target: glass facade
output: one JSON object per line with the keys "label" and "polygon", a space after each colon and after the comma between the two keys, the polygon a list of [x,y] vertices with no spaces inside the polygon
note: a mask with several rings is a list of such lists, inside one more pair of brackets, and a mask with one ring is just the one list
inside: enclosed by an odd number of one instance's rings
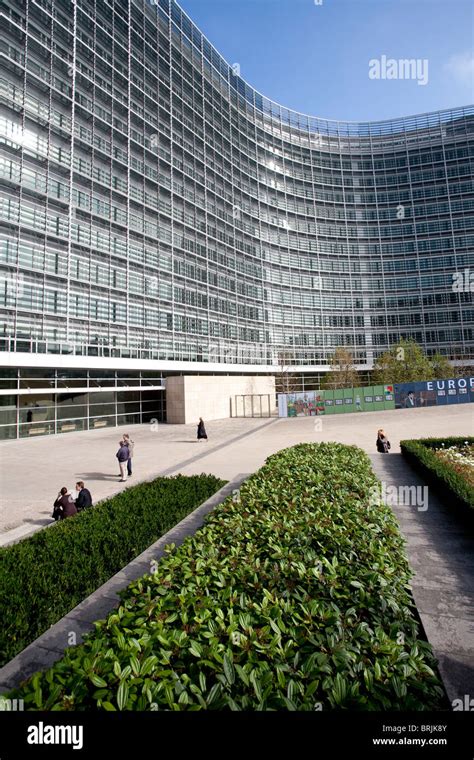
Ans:
{"label": "glass facade", "polygon": [[[2,183],[0,273],[0,351],[196,362],[203,369],[207,363],[276,366],[283,351],[297,365],[324,370],[336,346],[349,346],[359,366],[369,368],[377,355],[402,337],[413,337],[430,353],[439,350],[452,358],[471,357],[474,343],[472,292],[453,288],[453,276],[474,265],[474,106],[382,122],[358,123],[330,121],[293,112],[260,95],[238,76],[173,0],[23,0],[4,0],[1,25],[7,41],[0,79],[0,176]],[[24,422],[21,408],[19,425],[55,426],[112,418],[123,399],[92,401],[72,392],[58,397],[54,412],[43,395],[34,420]],[[5,401],[5,420],[13,412]]]}
{"label": "glass facade", "polygon": [[105,427],[149,423],[153,421],[162,422],[166,421],[165,392],[157,390],[163,386],[162,377],[149,373],[130,373],[125,377],[125,373],[106,371],[84,371],[24,368],[20,370],[0,370],[0,440],[96,429]]}

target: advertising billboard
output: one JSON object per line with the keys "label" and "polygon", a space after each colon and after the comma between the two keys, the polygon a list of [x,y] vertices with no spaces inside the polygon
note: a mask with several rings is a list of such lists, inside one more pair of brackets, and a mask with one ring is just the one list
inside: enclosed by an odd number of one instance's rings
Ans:
{"label": "advertising billboard", "polygon": [[376,411],[395,408],[393,385],[380,385],[355,388],[312,391],[278,395],[279,417],[296,417],[317,416],[331,414],[339,414],[351,412]]}
{"label": "advertising billboard", "polygon": [[301,417],[369,411],[377,411],[391,409],[406,409],[458,403],[474,402],[474,376],[460,378],[381,385],[342,389],[310,391],[278,395],[279,417]]}
{"label": "advertising billboard", "polygon": [[466,403],[474,401],[474,377],[463,377],[438,380],[413,382],[394,385],[395,403],[395,408],[418,408],[439,405]]}

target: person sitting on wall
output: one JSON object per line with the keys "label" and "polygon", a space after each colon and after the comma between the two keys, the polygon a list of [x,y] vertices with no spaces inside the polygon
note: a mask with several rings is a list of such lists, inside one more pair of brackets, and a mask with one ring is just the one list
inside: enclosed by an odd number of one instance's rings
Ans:
{"label": "person sitting on wall", "polygon": [[76,498],[75,503],[77,510],[80,511],[92,506],[92,499],[90,491],[86,488],[83,481],[78,481],[76,484],[76,491],[78,491],[78,494]]}
{"label": "person sitting on wall", "polygon": [[72,496],[66,487],[62,487],[53,505],[53,512],[52,517],[56,520],[61,520],[74,515],[77,514],[77,509]]}

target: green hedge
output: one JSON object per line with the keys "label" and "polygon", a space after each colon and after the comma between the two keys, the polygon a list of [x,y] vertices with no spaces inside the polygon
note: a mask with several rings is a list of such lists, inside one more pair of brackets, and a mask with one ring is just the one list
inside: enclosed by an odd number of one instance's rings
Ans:
{"label": "green hedge", "polygon": [[471,517],[474,507],[474,489],[461,474],[457,472],[449,463],[441,460],[434,454],[432,450],[457,446],[463,446],[466,442],[474,445],[474,437],[463,437],[432,438],[407,440],[400,441],[401,452],[407,460],[424,478],[430,484],[436,487],[448,501],[461,507],[464,511],[469,510]]}
{"label": "green hedge", "polygon": [[161,478],[132,487],[86,511],[58,523],[14,545],[0,549],[0,658],[3,665],[149,546],[225,484],[223,480],[205,474],[193,477]]}
{"label": "green hedge", "polygon": [[184,710],[217,709],[246,710],[313,710],[340,709],[381,710],[438,709],[446,705],[430,646],[422,639],[409,587],[410,572],[404,553],[404,544],[391,509],[371,499],[376,480],[366,454],[355,447],[336,444],[302,444],[269,457],[265,466],[244,483],[238,496],[226,500],[211,513],[205,526],[159,562],[157,571],[131,584],[123,593],[120,607],[97,625],[81,646],[68,649],[63,658],[45,673],[39,673],[10,695],[25,699],[25,709]]}

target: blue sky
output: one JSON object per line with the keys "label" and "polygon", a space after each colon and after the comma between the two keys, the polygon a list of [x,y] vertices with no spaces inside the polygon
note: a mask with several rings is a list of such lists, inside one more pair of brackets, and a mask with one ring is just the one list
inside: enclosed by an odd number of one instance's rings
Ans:
{"label": "blue sky", "polygon": [[[178,0],[181,6],[229,63],[240,63],[242,77],[260,92],[285,106],[320,117],[356,121],[390,118],[474,103],[474,5],[471,0],[323,0],[320,6],[313,0]],[[382,55],[389,59],[420,59],[419,80],[428,79],[426,84],[418,84],[417,79],[401,78],[399,69],[394,69],[397,79],[369,79],[369,60],[382,60]]]}

